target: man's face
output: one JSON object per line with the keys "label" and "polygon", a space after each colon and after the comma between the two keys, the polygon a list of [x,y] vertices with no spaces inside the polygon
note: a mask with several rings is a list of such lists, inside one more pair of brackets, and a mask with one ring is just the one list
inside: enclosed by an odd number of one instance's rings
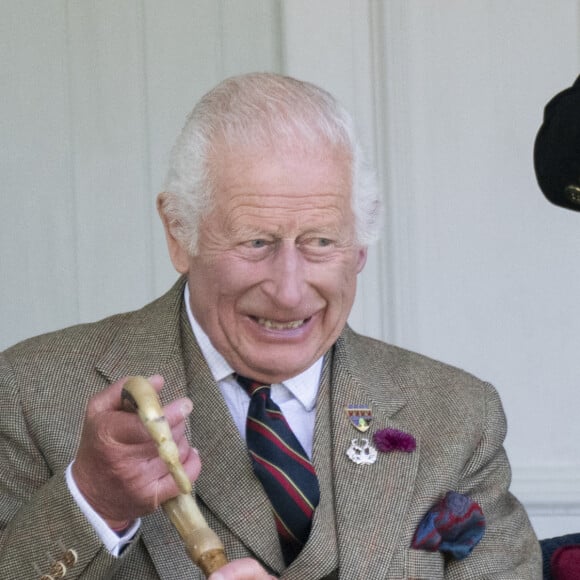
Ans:
{"label": "man's face", "polygon": [[173,262],[179,272],[187,273],[190,289],[192,312],[217,349],[237,372],[268,383],[281,381],[305,370],[329,349],[340,333],[351,310],[356,288],[356,278],[366,260],[366,249],[355,244],[354,218],[350,204],[351,182],[349,157],[340,151],[324,151],[324,155],[296,151],[279,153],[268,150],[228,150],[215,156],[214,173],[217,177],[213,209],[200,226],[197,256],[189,256],[179,247],[172,250]]}

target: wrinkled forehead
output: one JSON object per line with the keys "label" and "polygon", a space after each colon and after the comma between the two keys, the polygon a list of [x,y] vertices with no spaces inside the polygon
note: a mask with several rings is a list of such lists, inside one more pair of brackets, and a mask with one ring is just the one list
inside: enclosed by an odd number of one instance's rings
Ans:
{"label": "wrinkled forehead", "polygon": [[[329,179],[342,182],[341,190],[351,193],[352,185],[352,156],[350,150],[341,145],[333,144],[322,138],[312,142],[303,140],[289,140],[258,142],[239,141],[222,139],[217,141],[210,150],[208,169],[214,185],[219,184],[226,173],[230,174],[233,165],[239,174],[250,175],[255,179],[258,172],[269,175],[272,168],[272,174],[276,174],[275,169],[290,168],[294,170],[285,174],[288,182],[306,180],[315,168],[314,173],[326,173]],[[301,171],[307,167],[311,171]]]}
{"label": "wrinkled forehead", "polygon": [[281,193],[285,188],[280,186],[280,180],[285,180],[288,193],[299,191],[314,192],[325,186],[311,180],[323,173],[328,177],[328,191],[338,193],[348,205],[352,205],[352,155],[350,147],[340,135],[331,137],[315,127],[295,122],[270,125],[258,122],[243,125],[230,124],[215,131],[208,150],[206,168],[211,199],[209,211],[220,201],[224,202],[224,189],[231,193],[236,190],[259,189],[264,196],[275,192]]}
{"label": "wrinkled forehead", "polygon": [[259,145],[245,146],[228,144],[215,151],[213,162],[213,206],[227,213],[240,206],[243,212],[252,207],[255,214],[258,207],[262,218],[271,210],[283,208],[286,218],[290,219],[290,214],[298,215],[302,221],[311,212],[319,214],[332,208],[347,217],[351,217],[352,180],[350,155],[341,148],[333,147],[323,144],[313,147],[300,142],[295,146],[286,145],[265,146]]}

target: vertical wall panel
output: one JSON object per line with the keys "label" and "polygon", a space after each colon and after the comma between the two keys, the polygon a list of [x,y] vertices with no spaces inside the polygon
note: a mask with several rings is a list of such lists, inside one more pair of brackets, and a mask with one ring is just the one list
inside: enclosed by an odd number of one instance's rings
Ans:
{"label": "vertical wall panel", "polygon": [[154,204],[156,195],[162,190],[170,149],[194,103],[222,77],[221,23],[219,2],[212,0],[200,0],[193,2],[186,0],[173,2],[171,11],[167,9],[167,5],[156,0],[145,0],[146,72],[146,85],[148,109],[148,132],[150,136],[149,196],[151,207],[149,218],[153,234],[153,252],[154,292],[157,296],[165,291],[177,275],[169,260],[162,228]]}
{"label": "vertical wall panel", "polygon": [[48,1],[39,3],[31,1],[13,2],[8,10],[3,10],[0,22],[0,74],[2,89],[2,106],[0,112],[0,174],[2,178],[0,194],[0,349],[25,337],[76,321],[78,316],[77,300],[74,201],[72,194],[67,90],[68,85],[65,1]]}
{"label": "vertical wall panel", "polygon": [[149,227],[150,206],[144,169],[147,163],[147,135],[144,130],[146,110],[145,105],[141,2],[136,0],[119,3],[111,0],[97,3],[69,2],[69,20],[71,76],[71,106],[74,174],[78,227],[80,317],[84,320],[99,317],[144,303],[151,296],[151,245]]}
{"label": "vertical wall panel", "polygon": [[242,2],[235,0],[221,0],[222,31],[221,38],[222,42],[223,78],[247,72],[264,71],[281,71],[281,42],[282,34],[280,18],[280,0],[254,0]]}

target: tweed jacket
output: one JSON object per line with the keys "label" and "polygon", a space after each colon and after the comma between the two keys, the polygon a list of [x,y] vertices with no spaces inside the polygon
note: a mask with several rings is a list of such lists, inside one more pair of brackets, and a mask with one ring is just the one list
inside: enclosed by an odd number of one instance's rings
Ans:
{"label": "tweed jacket", "polygon": [[[309,541],[292,566],[284,568],[268,499],[254,476],[246,448],[194,339],[183,306],[183,279],[165,295],[138,311],[31,339],[6,350],[0,357],[0,579],[38,579],[59,561],[69,561],[66,579],[182,580],[202,578],[201,572],[187,559],[179,538],[161,510],[143,518],[139,533],[118,559],[109,554],[71,497],[62,474],[75,455],[88,398],[122,376],[162,374],[167,381],[161,395],[164,403],[186,394],[194,402],[187,435],[199,450],[203,468],[194,490],[204,515],[223,540],[229,558],[253,556],[274,574],[288,580],[343,579],[466,579],[479,578],[525,580],[541,578],[540,548],[521,504],[508,492],[510,469],[502,446],[506,425],[498,395],[491,386],[462,371],[366,337],[345,328],[325,362],[317,404],[313,459],[320,480],[321,496]],[[412,537],[423,515],[450,490],[469,495],[481,505],[487,521],[485,536],[469,557],[460,561],[448,560],[440,553],[410,549]],[[361,437],[346,417],[345,406],[362,405],[370,407],[374,416],[366,436],[389,426],[413,435],[418,445],[413,453],[380,453],[373,465],[356,465],[345,454],[353,438]],[[78,559],[70,565],[71,549]]]}

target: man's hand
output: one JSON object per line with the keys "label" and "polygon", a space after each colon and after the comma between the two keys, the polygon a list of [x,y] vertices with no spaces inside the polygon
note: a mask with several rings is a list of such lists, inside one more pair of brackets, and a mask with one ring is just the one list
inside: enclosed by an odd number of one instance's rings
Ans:
{"label": "man's hand", "polygon": [[250,558],[243,558],[231,562],[221,568],[209,576],[208,580],[276,580],[276,577],[270,575],[262,568],[258,562]]}
{"label": "man's hand", "polygon": [[[137,518],[152,512],[165,501],[178,495],[179,491],[165,465],[158,455],[156,447],[137,415],[124,411],[121,402],[121,392],[126,378],[115,383],[92,398],[87,406],[79,448],[72,469],[72,474],[79,489],[92,508],[114,529],[124,528]],[[192,409],[191,401],[185,397],[172,402],[163,409],[179,451],[179,458],[190,480],[195,481],[199,474],[201,466],[197,452],[190,447],[185,435],[185,421]],[[156,375],[148,379],[158,393],[164,384],[162,376]]]}

